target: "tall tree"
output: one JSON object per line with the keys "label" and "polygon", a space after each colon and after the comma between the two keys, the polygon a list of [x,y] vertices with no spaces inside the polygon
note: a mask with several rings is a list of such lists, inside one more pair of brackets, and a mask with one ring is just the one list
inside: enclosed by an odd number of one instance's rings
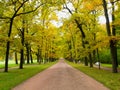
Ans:
{"label": "tall tree", "polygon": [[[111,52],[112,66],[114,67],[112,68],[113,73],[117,73],[118,72],[117,67],[118,65],[117,65],[117,58],[116,57],[117,55],[116,55],[117,53],[116,53],[116,45],[115,45],[115,41],[113,40],[108,41],[110,42],[110,52]],[[113,33],[111,32],[111,29],[110,29],[110,20],[109,20],[109,14],[108,14],[107,3],[106,0],[102,0],[103,1],[103,8],[104,8],[105,19],[106,18],[106,29],[107,29],[107,34],[108,34],[108,36],[113,36],[113,34],[115,34],[115,30],[113,30]],[[113,29],[115,29],[113,28]],[[113,4],[114,5],[114,4]],[[114,7],[114,6],[113,6]]]}
{"label": "tall tree", "polygon": [[[20,7],[19,5],[17,9],[16,4],[17,3],[12,1],[13,5],[15,5],[14,8],[15,12],[13,14],[10,18],[10,22],[8,34],[8,38],[10,38],[12,30],[13,22],[15,18],[17,15],[17,14],[22,7],[28,0],[23,1],[20,5]],[[9,55],[10,45],[10,41],[7,41],[6,48],[6,53],[5,66],[5,72],[8,72],[8,63]]]}
{"label": "tall tree", "polygon": [[[116,29],[114,24],[115,20],[115,0],[110,0],[112,8],[112,23],[113,21],[112,26],[112,35],[115,36],[116,36]],[[116,44],[117,44],[115,40],[114,42],[114,46],[113,49],[114,47],[114,52],[112,52],[116,54],[115,55],[114,57],[116,61],[115,61],[118,68],[118,64],[117,53],[117,48]]]}

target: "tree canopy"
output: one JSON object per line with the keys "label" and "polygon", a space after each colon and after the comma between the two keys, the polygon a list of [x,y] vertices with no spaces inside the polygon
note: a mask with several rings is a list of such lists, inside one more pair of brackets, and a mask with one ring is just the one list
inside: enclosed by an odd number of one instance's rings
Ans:
{"label": "tree canopy", "polygon": [[[8,69],[9,60],[14,58],[15,57],[16,57],[16,61],[20,61],[20,68],[22,69],[25,62],[26,60],[29,65],[30,60],[32,64],[33,62],[36,58],[38,63],[45,63],[50,61],[54,61],[60,57],[63,57],[70,61],[77,62],[81,60],[85,63],[86,67],[90,62],[90,67],[93,67],[93,63],[100,59],[96,56],[98,56],[100,51],[105,48],[109,48],[111,51],[111,60],[113,67],[113,72],[117,72],[118,61],[117,58],[117,50],[119,47],[120,31],[119,33],[120,26],[119,22],[120,16],[120,1],[118,0],[62,0],[0,0],[0,59],[4,61],[5,61],[5,73],[6,71],[7,73]],[[104,22],[106,19],[106,23],[100,23],[100,18],[98,17],[102,17],[104,16],[105,17]],[[68,15],[66,16],[60,16],[63,14],[58,14],[59,12],[64,13],[66,13],[62,15]],[[14,53],[16,53],[16,56],[14,56]]]}

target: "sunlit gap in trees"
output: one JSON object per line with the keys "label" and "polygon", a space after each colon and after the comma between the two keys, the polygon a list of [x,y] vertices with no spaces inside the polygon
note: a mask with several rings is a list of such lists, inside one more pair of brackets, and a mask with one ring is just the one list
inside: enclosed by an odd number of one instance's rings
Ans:
{"label": "sunlit gap in trees", "polygon": [[[64,9],[63,9],[59,11],[57,10],[55,11],[58,17],[58,21],[53,20],[51,21],[55,26],[59,28],[60,27],[63,25],[63,21],[70,18],[71,14],[67,11],[69,10]],[[67,5],[70,9],[71,10],[73,10],[73,7],[71,3],[68,3]]]}
{"label": "sunlit gap in trees", "polygon": [[[106,22],[105,16],[102,15],[98,17],[98,23],[103,24],[107,23]],[[112,20],[112,18],[110,14],[109,17],[110,23]]]}

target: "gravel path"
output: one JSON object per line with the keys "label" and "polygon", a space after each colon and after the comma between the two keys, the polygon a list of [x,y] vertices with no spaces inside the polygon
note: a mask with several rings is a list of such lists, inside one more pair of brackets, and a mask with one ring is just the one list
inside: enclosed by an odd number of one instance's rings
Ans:
{"label": "gravel path", "polygon": [[42,72],[27,80],[21,84],[12,89],[13,90],[109,90],[109,89],[105,87],[101,84],[95,80],[91,78],[83,73],[73,68],[69,65],[64,62],[64,60],[60,60],[59,62],[48,69]]}

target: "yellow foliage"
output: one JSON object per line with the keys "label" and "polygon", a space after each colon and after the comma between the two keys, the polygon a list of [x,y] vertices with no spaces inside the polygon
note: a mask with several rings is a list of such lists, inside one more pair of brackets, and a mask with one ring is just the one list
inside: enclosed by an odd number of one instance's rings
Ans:
{"label": "yellow foliage", "polygon": [[100,6],[102,5],[102,0],[83,0],[84,8],[85,9],[89,11],[95,10]]}

